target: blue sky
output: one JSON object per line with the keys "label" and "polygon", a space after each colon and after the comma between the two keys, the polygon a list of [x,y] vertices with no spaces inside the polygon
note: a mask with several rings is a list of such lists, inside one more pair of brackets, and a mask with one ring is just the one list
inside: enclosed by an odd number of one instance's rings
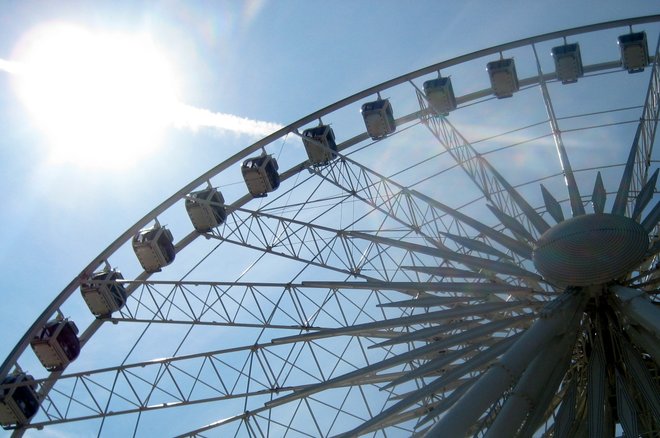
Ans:
{"label": "blue sky", "polygon": [[[30,32],[56,23],[76,26],[91,34],[143,36],[156,45],[171,69],[178,101],[201,113],[231,115],[252,120],[284,125],[346,96],[406,72],[468,52],[528,36],[590,23],[660,13],[656,2],[635,0],[529,2],[525,1],[359,1],[280,1],[177,2],[173,1],[105,2],[13,1],[0,4],[0,60],[20,62]],[[116,167],[52,161],[54,138],[24,103],[19,92],[20,74],[0,70],[0,185],[3,189],[0,217],[0,291],[3,299],[0,308],[0,357],[4,357],[47,304],[97,254],[145,213],[198,175],[258,139],[260,135],[236,132],[229,126],[177,126],[171,123],[161,128],[148,155]],[[111,122],[99,125],[98,136],[84,137],[100,161],[113,154],[113,149],[93,146],[116,128]],[[141,155],[136,148],[128,157]]]}

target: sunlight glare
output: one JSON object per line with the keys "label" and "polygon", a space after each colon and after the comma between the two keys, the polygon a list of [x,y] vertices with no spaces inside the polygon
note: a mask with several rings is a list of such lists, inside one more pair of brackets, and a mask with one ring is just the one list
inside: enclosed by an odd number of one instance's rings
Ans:
{"label": "sunlight glare", "polygon": [[24,74],[18,75],[18,92],[23,102],[35,118],[38,126],[46,135],[51,161],[71,163],[81,166],[122,168],[135,164],[157,148],[166,126],[170,124],[176,103],[175,83],[172,70],[166,59],[150,39],[143,35],[101,34],[70,25],[56,24],[32,31],[21,44],[17,59],[25,66]]}

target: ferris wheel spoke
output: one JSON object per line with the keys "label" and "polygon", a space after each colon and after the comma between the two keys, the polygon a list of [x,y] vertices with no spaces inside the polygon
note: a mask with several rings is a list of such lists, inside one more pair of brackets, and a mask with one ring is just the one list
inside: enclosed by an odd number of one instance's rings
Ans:
{"label": "ferris wheel spoke", "polygon": [[542,72],[541,65],[535,45],[532,44],[539,80],[538,80],[551,129],[553,138],[558,155],[562,171],[567,188],[573,217],[586,214],[581,197],[563,140],[548,88]]}
{"label": "ferris wheel spoke", "polygon": [[[369,432],[377,429],[392,416],[417,403],[421,400],[440,391],[447,384],[471,372],[483,370],[494,360],[511,346],[519,337],[519,335],[514,335],[497,342],[493,345],[477,354],[416,391],[414,391],[369,420],[343,435],[344,436],[352,436]],[[475,389],[473,384],[468,392]]]}
{"label": "ferris wheel spoke", "polygon": [[[376,374],[377,372],[409,361],[421,355],[428,354],[429,349],[423,347],[422,351],[413,351],[385,359],[357,370],[294,392],[292,394],[278,398],[265,405],[271,408],[305,397],[309,397],[315,394],[338,386],[356,384],[367,381],[373,380],[373,377],[381,376],[379,382],[387,382],[402,377],[403,373]],[[453,353],[447,353],[447,358],[453,361],[463,359],[467,356]],[[457,387],[449,381],[445,381],[444,390],[451,392]],[[464,349],[463,353],[470,351],[477,346]],[[461,381],[457,385],[465,383]],[[386,388],[381,388],[381,390],[386,390]],[[399,397],[393,397],[394,400]]]}
{"label": "ferris wheel spoke", "polygon": [[319,176],[348,193],[369,205],[397,223],[406,227],[425,238],[428,242],[434,245],[441,245],[438,230],[449,231],[448,227],[442,223],[442,218],[434,215],[432,211],[419,200],[414,199],[406,188],[401,185],[346,157],[342,158],[329,166],[314,170]]}
{"label": "ferris wheel spoke", "polygon": [[[660,104],[656,96],[660,91],[660,73],[657,65],[660,45],[660,36],[656,48],[656,56],[652,66],[651,77],[642,114],[630,150],[626,164],[612,209],[612,214],[624,215],[628,208],[632,215],[632,207],[631,203],[647,183],[648,172],[660,111]],[[629,193],[635,195],[630,198]],[[634,213],[631,217],[635,218]]]}
{"label": "ferris wheel spoke", "polygon": [[[377,290],[393,290],[410,293],[416,298],[403,301],[393,301],[388,303],[380,304],[379,307],[428,307],[434,305],[448,304],[454,302],[468,301],[478,299],[494,299],[497,294],[502,294],[515,296],[546,295],[541,291],[536,291],[528,287],[512,285],[505,283],[481,282],[451,282],[447,281],[429,282],[401,282],[397,281],[391,282],[372,281],[358,282],[347,281],[343,282],[326,282],[308,281],[303,283],[307,286]],[[458,294],[452,297],[442,296],[436,296],[433,292],[441,292]],[[420,270],[427,270],[423,266]]]}
{"label": "ferris wheel spoke", "polygon": [[[529,324],[529,320],[533,318],[532,314],[524,314],[482,324],[477,327],[467,329],[459,333],[431,343],[426,347],[433,347],[437,350],[447,349],[448,353],[431,360],[413,370],[398,378],[393,380],[386,385],[382,387],[383,390],[396,386],[405,382],[444,370],[446,366],[456,361],[467,358],[466,354],[471,352],[489,339],[494,339],[494,333],[505,331],[505,329],[513,327],[517,330],[526,328]],[[460,344],[464,344],[469,346],[462,349],[456,350],[449,349]],[[372,347],[379,347],[383,344],[377,344]]]}
{"label": "ferris wheel spoke", "polygon": [[[315,171],[320,175],[335,185],[352,194],[399,223],[422,235],[431,245],[444,246],[448,238],[454,241],[459,252],[482,252],[486,254],[493,254],[493,248],[483,249],[488,245],[467,235],[463,227],[459,223],[447,224],[443,218],[448,212],[438,208],[438,204],[418,191],[409,189],[388,178],[381,175],[349,158],[344,157],[335,164]],[[505,248],[509,250],[512,244],[518,249],[519,244],[510,242],[508,235],[498,239],[506,242]],[[490,227],[490,235],[500,235]]]}
{"label": "ferris wheel spoke", "polygon": [[604,211],[607,194],[605,189],[600,170],[597,174],[591,199],[594,211],[594,213],[598,213],[602,214]]}
{"label": "ferris wheel spoke", "polygon": [[[134,321],[143,320],[151,322],[161,321],[166,323],[178,321],[191,324],[234,325],[247,327],[282,328],[304,327],[308,323],[302,315],[295,315],[285,310],[285,306],[277,306],[282,302],[291,305],[295,299],[290,292],[289,285],[222,284],[202,285],[198,283],[182,286],[175,283],[173,287],[167,284],[147,284],[143,288],[153,291],[152,297],[156,300],[155,309],[168,307],[167,315],[156,311],[140,302],[139,294],[133,294],[134,300],[129,300],[125,312],[122,308],[123,321]],[[159,288],[165,286],[176,292],[160,292]],[[274,294],[273,298],[267,295]]]}
{"label": "ferris wheel spoke", "polygon": [[[515,275],[525,278],[538,279],[537,275],[509,263],[461,254],[446,247],[433,248],[415,244],[411,244],[362,232],[336,230],[328,227],[292,220],[263,213],[245,211],[241,209],[236,212],[247,214],[252,221],[251,226],[262,231],[261,235],[252,234],[242,235],[243,241],[236,241],[223,236],[239,235],[238,232],[229,231],[221,236],[210,235],[209,237],[255,249],[260,249],[277,255],[307,262],[316,266],[329,267],[329,263],[335,260],[339,261],[338,271],[354,275],[363,272],[377,272],[387,276],[382,279],[390,280],[388,272],[398,272],[399,261],[390,269],[374,264],[376,260],[382,263],[385,254],[391,254],[386,248],[401,248],[407,253],[396,260],[403,260],[410,254],[426,254],[461,263],[473,268],[490,270],[504,274]],[[355,238],[376,244],[365,248],[356,244]],[[459,238],[459,242],[475,245]],[[360,266],[354,261],[361,261]]]}
{"label": "ferris wheel spoke", "polygon": [[660,115],[660,101],[657,97],[660,93],[660,66],[658,65],[660,61],[660,35],[652,57],[651,73],[645,101],[634,142],[632,147],[635,149],[635,164],[631,185],[631,189],[632,193],[638,193],[647,181],[650,166],[654,143],[656,139],[656,134],[658,122]]}
{"label": "ferris wheel spoke", "polygon": [[503,261],[493,260],[470,255],[461,254],[446,248],[441,248],[429,247],[413,243],[405,242],[383,237],[375,236],[357,232],[350,232],[350,237],[357,237],[362,239],[371,241],[376,244],[405,249],[417,253],[424,254],[440,258],[440,259],[458,262],[470,268],[475,268],[478,270],[485,270],[494,272],[505,275],[509,275],[536,280],[541,280],[540,276],[514,264]]}
{"label": "ferris wheel spoke", "polygon": [[650,202],[653,196],[655,189],[660,169],[656,169],[656,170],[648,180],[639,192],[635,200],[634,206],[630,217],[638,221],[642,212]]}
{"label": "ferris wheel spoke", "polygon": [[657,202],[652,209],[644,219],[641,223],[644,228],[650,233],[654,232],[657,228],[660,220],[660,202]]}
{"label": "ferris wheel spoke", "polygon": [[[457,252],[474,253],[501,256],[505,253],[500,252],[483,242],[464,235],[457,235],[443,231],[451,229],[441,219],[447,211],[437,211],[438,203],[416,191],[409,190],[393,181],[380,175],[352,160],[345,158],[332,165],[315,172],[319,173],[327,168],[327,173],[322,176],[349,193],[353,194],[374,208],[386,214],[386,218],[394,218],[398,223],[403,224],[422,236],[433,245],[443,247],[450,242],[446,239],[451,239]],[[518,253],[522,253],[527,257],[531,257],[531,249],[522,248],[519,242],[494,230],[490,227],[483,226],[452,210],[453,217],[463,219],[474,227],[476,223],[480,231],[486,229],[485,234],[504,245],[508,250],[515,249]],[[453,225],[459,233],[466,234],[464,229],[458,222]],[[445,237],[444,243],[440,240],[441,235]],[[521,264],[514,258],[514,263]]]}
{"label": "ferris wheel spoke", "polygon": [[531,234],[535,233],[542,234],[550,228],[547,222],[543,218],[518,192],[491,164],[481,157],[480,160],[484,162],[484,166],[489,169],[495,180],[500,184],[502,189],[506,191],[514,203],[526,218],[530,225],[528,226]]}
{"label": "ferris wheel spoke", "polygon": [[[422,426],[433,420],[445,412],[477,381],[479,377],[470,377],[472,378],[456,379],[456,389],[446,395],[441,396],[438,401],[433,401],[427,405],[426,412],[422,412],[419,416],[418,427]],[[427,426],[426,433],[431,426]]]}
{"label": "ferris wheel spoke", "polygon": [[526,259],[531,259],[532,249],[529,243],[520,241],[512,238],[486,225],[481,222],[458,211],[434,199],[415,191],[413,191],[416,196],[421,198],[435,208],[445,213],[450,215],[460,222],[467,225],[476,230],[481,234],[491,239],[511,251]]}
{"label": "ferris wheel spoke", "polygon": [[[557,341],[550,343],[548,347],[538,354],[535,359],[531,362],[514,387],[505,399],[496,417],[491,424],[485,423],[489,430],[484,437],[490,438],[502,436],[511,436],[520,429],[530,412],[535,415],[544,414],[569,366],[577,332],[572,332],[560,337]],[[533,418],[526,419],[534,430],[536,425]],[[549,368],[548,364],[553,362],[554,366]]]}
{"label": "ferris wheel spoke", "polygon": [[641,125],[639,125],[633,141],[619,186],[614,202],[611,213],[615,215],[624,216],[628,205],[630,191],[635,169],[635,161],[637,153],[637,148],[639,141]]}
{"label": "ferris wheel spoke", "polygon": [[[222,351],[124,365],[120,367],[91,371],[62,377],[48,397],[48,403],[44,406],[49,422],[34,423],[31,427],[39,427],[50,424],[102,417],[108,414],[120,415],[223,400],[241,399],[250,400],[250,406],[255,407],[267,400],[262,397],[289,391],[304,391],[309,384],[288,385],[286,381],[292,379],[291,372],[301,375],[306,375],[308,379],[320,381],[325,380],[322,369],[306,366],[298,359],[292,362],[278,352],[283,347],[272,344],[263,344],[229,349]],[[361,380],[362,384],[372,385],[398,377],[400,372],[388,375],[376,376]],[[349,354],[334,355],[336,361],[345,362],[355,369],[362,370],[361,363],[347,362]],[[333,388],[347,387],[357,382],[347,381],[333,382]],[[323,351],[326,356],[333,356],[333,350],[316,345],[317,352]],[[295,348],[300,351],[307,349],[313,354],[311,344],[300,344]],[[252,363],[250,369],[245,368],[248,362]],[[250,385],[252,389],[245,391]]]}
{"label": "ferris wheel spoke", "polygon": [[[529,416],[522,424],[521,432],[531,436],[544,425],[555,420],[554,416],[565,395],[565,389],[560,386],[565,382],[565,374],[570,364],[570,356],[564,359],[560,359],[560,363],[564,363],[566,367],[556,367],[552,371],[548,379],[548,384],[542,388],[538,397],[538,408],[534,407],[528,410]],[[551,429],[554,425],[550,424],[547,429]],[[555,356],[552,360],[556,360]]]}
{"label": "ferris wheel spoke", "polygon": [[470,177],[475,184],[492,204],[503,213],[509,213],[514,217],[524,214],[531,225],[529,231],[542,233],[548,228],[547,224],[516,191],[513,187],[482,155],[478,153],[469,141],[443,116],[437,115],[426,106],[426,97],[417,89],[418,100],[422,106],[422,113],[429,114],[421,120],[438,141]]}
{"label": "ferris wheel spoke", "polygon": [[[563,212],[559,203],[553,195],[541,184],[541,189],[544,202],[547,212],[552,216],[556,223],[564,222],[564,217]],[[602,185],[602,179],[601,182]]]}
{"label": "ferris wheel spoke", "polygon": [[501,259],[509,259],[515,261],[515,260],[512,256],[501,251],[489,244],[483,241],[463,236],[443,232],[439,232],[439,234],[463,246],[467,251],[491,255]]}
{"label": "ferris wheel spoke", "polygon": [[[635,350],[625,338],[621,338],[620,341],[622,346],[623,360],[626,365],[631,371],[628,382],[628,390],[633,393],[636,403],[636,409],[639,411],[640,417],[645,424],[645,428],[653,427],[653,424],[657,419],[660,414],[660,398],[657,381],[650,373],[648,365],[642,358],[638,351]],[[641,418],[644,416],[648,418]]]}
{"label": "ferris wheel spoke", "polygon": [[[517,302],[505,302],[476,304],[467,308],[458,307],[449,309],[422,313],[370,323],[356,324],[348,327],[320,330],[314,332],[280,338],[273,339],[273,343],[283,343],[314,340],[345,335],[354,335],[373,336],[374,333],[378,333],[387,329],[408,325],[455,319],[477,314],[482,315],[487,315],[491,313],[500,314],[505,311],[529,309],[537,307],[537,305],[526,302]],[[381,336],[387,337],[389,332],[382,332]]]}
{"label": "ferris wheel spoke", "polygon": [[495,207],[487,203],[487,208],[493,213],[504,226],[510,230],[512,234],[519,237],[522,241],[523,239],[532,244],[537,240],[518,220],[507,214],[500,211]]}
{"label": "ferris wheel spoke", "polygon": [[[140,292],[135,293],[129,298],[126,308],[121,311],[121,317],[108,318],[109,321],[125,323],[148,323],[181,324],[200,326],[237,327],[301,331],[351,325],[356,321],[339,318],[331,309],[336,305],[348,315],[356,314],[363,320],[377,321],[388,316],[378,309],[389,306],[394,297],[391,291],[403,294],[424,294],[417,283],[403,283],[369,282],[306,283],[298,284],[216,283],[192,282],[182,285],[178,282],[147,283],[144,287],[152,292],[149,299],[154,301],[153,307],[140,303]],[[518,287],[496,288],[488,287],[488,293],[500,292],[515,295]],[[342,289],[363,290],[360,294],[346,294]],[[479,299],[484,299],[478,287],[473,291]],[[367,303],[375,306],[368,313],[364,308]],[[167,313],[153,310],[167,308]],[[465,302],[466,298],[454,299]],[[166,288],[162,293],[160,287]]]}
{"label": "ferris wheel spoke", "polygon": [[[236,394],[228,394],[200,400],[196,400],[189,398],[184,399],[180,396],[170,395],[174,400],[167,401],[163,406],[157,405],[156,406],[150,405],[146,405],[143,400],[141,405],[139,405],[139,409],[143,410],[154,409],[158,409],[165,407],[177,406],[181,403],[185,404],[202,402],[207,401],[218,400],[235,397],[251,397],[254,395],[262,394],[262,392],[252,392],[254,393]],[[173,380],[172,370],[176,370],[181,371],[181,367],[175,366],[170,366],[166,368],[168,371],[168,376]],[[156,388],[160,392],[166,392],[159,385],[163,382],[160,382],[160,378],[157,378],[157,381],[153,385],[151,392]],[[95,374],[92,372],[87,372],[82,376],[76,376],[83,379],[88,378],[90,375]],[[142,369],[148,365],[156,365],[152,363],[148,363],[146,364],[138,364]],[[124,367],[119,369],[123,376],[127,375]],[[200,386],[203,382],[196,381],[195,385]],[[252,346],[244,348],[246,350],[253,350]],[[186,377],[191,378],[192,373],[187,373]],[[119,397],[119,399],[127,400],[126,397]],[[182,390],[179,388],[179,394],[183,394]],[[140,378],[141,382],[146,382],[146,380]],[[113,412],[120,413],[116,408]],[[206,355],[200,355],[197,357],[206,357]],[[222,383],[222,386],[226,388],[228,386]],[[161,361],[161,365],[168,362]],[[133,412],[126,409],[126,413]],[[263,382],[260,382],[260,385],[264,386]],[[138,385],[131,385],[132,388]],[[181,384],[178,384],[177,387],[178,389]],[[279,388],[278,391],[285,389]],[[135,403],[139,402],[141,400],[137,400]],[[86,417],[77,417],[80,418],[88,418]],[[207,388],[210,385],[206,384]],[[217,388],[217,385],[212,386]],[[199,371],[197,375],[199,378]],[[83,385],[86,387],[90,385]],[[299,371],[303,371],[300,368]],[[104,415],[103,413],[98,415]]]}
{"label": "ferris wheel spoke", "polygon": [[619,286],[612,286],[610,290],[614,293],[613,306],[624,314],[626,318],[630,319],[630,324],[639,326],[655,337],[660,342],[660,309],[653,303],[649,299],[647,294],[640,290]]}
{"label": "ferris wheel spoke", "polygon": [[[209,236],[212,238],[286,258],[349,275],[367,278],[378,278],[387,281],[394,275],[399,276],[405,274],[398,268],[404,260],[414,260],[422,263],[414,251],[403,249],[393,245],[374,245],[370,240],[358,239],[344,231],[303,223],[295,223],[286,219],[257,214],[253,216],[253,221],[271,225],[262,227],[262,230],[278,230],[276,240],[270,236],[265,239],[257,240],[255,236],[241,236],[242,241],[218,236]],[[402,238],[405,234],[397,232]]]}
{"label": "ferris wheel spoke", "polygon": [[[562,437],[568,436],[570,430],[576,423],[576,402],[578,393],[577,384],[577,379],[573,378],[568,384],[568,388],[566,391],[558,411],[556,420],[553,426],[553,431],[557,436]],[[527,427],[526,430],[530,430]]]}
{"label": "ferris wheel spoke", "polygon": [[584,296],[577,296],[570,293],[566,293],[554,301],[547,316],[538,320],[527,330],[523,334],[515,344],[504,353],[495,366],[489,369],[479,380],[452,408],[434,427],[430,433],[442,430],[452,436],[464,436],[468,430],[491,404],[517,379],[530,361],[534,359],[541,349],[555,337],[574,330],[578,325],[585,301]]}
{"label": "ferris wheel spoke", "polygon": [[488,278],[484,273],[474,271],[445,266],[430,267],[418,266],[402,266],[402,269],[423,273],[440,278],[447,278],[478,279],[485,280]]}
{"label": "ferris wheel spoke", "polygon": [[445,337],[463,333],[461,330],[467,330],[473,328],[487,320],[477,317],[469,320],[464,319],[456,321],[451,321],[441,324],[436,324],[425,327],[419,327],[412,331],[407,332],[403,331],[399,333],[393,333],[389,334],[389,339],[377,343],[369,348],[385,347],[392,345],[417,341],[438,341]]}

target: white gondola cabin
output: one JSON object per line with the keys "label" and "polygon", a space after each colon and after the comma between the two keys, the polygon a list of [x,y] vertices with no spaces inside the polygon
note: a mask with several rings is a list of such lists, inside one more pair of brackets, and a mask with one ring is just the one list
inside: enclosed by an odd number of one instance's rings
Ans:
{"label": "white gondola cabin", "polygon": [[557,78],[564,84],[573,83],[577,82],[578,78],[583,76],[583,67],[579,44],[573,43],[552,48],[551,53],[554,60]]}
{"label": "white gondola cabin", "polygon": [[647,38],[645,32],[637,32],[618,36],[618,44],[620,49],[622,66],[630,73],[642,72],[649,63],[649,59]]}
{"label": "white gondola cabin", "polygon": [[425,95],[432,109],[438,114],[446,115],[452,110],[456,109],[457,105],[450,77],[439,77],[441,78],[434,79],[424,82],[423,87]]}
{"label": "white gondola cabin", "polygon": [[497,98],[506,98],[510,97],[519,90],[519,84],[514,61],[513,58],[508,58],[489,62],[487,65],[487,71],[489,75],[493,92]]}
{"label": "white gondola cabin", "polygon": [[368,102],[362,105],[361,111],[365,124],[367,132],[373,140],[377,140],[383,138],[396,131],[396,126],[392,107],[388,99],[379,99],[372,102]]}
{"label": "white gondola cabin", "polygon": [[[24,373],[20,373],[7,376],[1,383],[0,396],[0,424],[4,428],[9,428],[27,424],[31,418],[35,415],[39,408],[39,399],[36,391],[37,387],[32,376]],[[12,387],[4,385],[18,385]]]}
{"label": "white gondola cabin", "polygon": [[176,253],[173,241],[172,233],[166,228],[157,224],[150,228],[140,230],[134,237],[132,241],[132,245],[135,253],[140,263],[145,271],[151,273],[160,271],[162,267],[166,266],[174,261]]}
{"label": "white gondola cabin", "polygon": [[80,342],[77,336],[79,330],[73,321],[66,320],[53,320],[48,322],[38,335],[33,338],[30,342],[32,348],[44,367],[50,371],[61,370],[78,357],[80,350]]}
{"label": "white gondola cabin", "polygon": [[227,216],[224,204],[225,202],[223,195],[219,191],[214,188],[209,188],[203,190],[191,193],[186,199],[185,206],[189,217],[195,229],[200,233],[208,232],[225,222]]}
{"label": "white gondola cabin", "polygon": [[247,159],[243,163],[241,167],[241,171],[247,187],[253,197],[266,197],[267,193],[276,190],[279,186],[280,180],[277,161],[270,155],[263,155]]}
{"label": "white gondola cabin", "polygon": [[307,129],[303,131],[303,141],[310,163],[315,166],[324,165],[334,160],[337,156],[337,147],[333,130],[329,125],[320,125],[316,127]]}
{"label": "white gondola cabin", "polygon": [[124,287],[121,283],[117,283],[117,280],[124,280],[120,272],[112,270],[105,270],[103,271],[94,273],[91,277],[90,282],[82,284],[80,288],[82,296],[90,310],[96,317],[107,317],[114,312],[119,310],[125,305],[127,295]]}

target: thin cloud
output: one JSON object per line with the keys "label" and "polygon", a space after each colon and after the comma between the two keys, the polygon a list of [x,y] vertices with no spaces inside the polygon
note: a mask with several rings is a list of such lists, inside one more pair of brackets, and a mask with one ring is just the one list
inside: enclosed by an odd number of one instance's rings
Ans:
{"label": "thin cloud", "polygon": [[258,137],[262,137],[272,133],[282,128],[282,125],[270,122],[254,120],[230,114],[218,113],[184,104],[179,104],[176,109],[173,117],[175,126],[196,130],[203,128],[211,128],[219,130]]}
{"label": "thin cloud", "polygon": [[[175,127],[189,129],[196,131],[202,128],[208,128],[218,130],[224,132],[228,132],[255,137],[262,137],[270,134],[282,128],[282,125],[275,123],[250,119],[230,114],[213,112],[209,110],[188,105],[181,103],[177,103],[172,115],[171,121]],[[0,59],[0,70],[13,75],[19,75],[25,73],[25,66],[18,62]]]}
{"label": "thin cloud", "polygon": [[18,74],[23,73],[24,69],[23,65],[17,62],[0,59],[0,71],[3,71],[12,74]]}

